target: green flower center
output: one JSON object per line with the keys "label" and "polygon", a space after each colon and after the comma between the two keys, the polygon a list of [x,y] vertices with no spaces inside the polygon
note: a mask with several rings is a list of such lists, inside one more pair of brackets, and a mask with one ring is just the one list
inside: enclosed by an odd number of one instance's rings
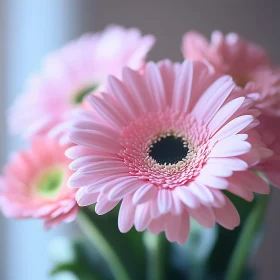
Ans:
{"label": "green flower center", "polygon": [[46,170],[40,177],[37,181],[36,186],[37,184],[37,191],[36,191],[40,196],[48,198],[52,198],[56,196],[58,193],[63,184],[64,178],[64,173],[62,169],[60,168],[53,168]]}
{"label": "green flower center", "polygon": [[86,89],[80,91],[74,96],[74,100],[73,101],[75,105],[77,105],[81,104],[86,96],[91,92],[96,90],[99,86],[99,84],[95,84],[91,86],[86,88]]}

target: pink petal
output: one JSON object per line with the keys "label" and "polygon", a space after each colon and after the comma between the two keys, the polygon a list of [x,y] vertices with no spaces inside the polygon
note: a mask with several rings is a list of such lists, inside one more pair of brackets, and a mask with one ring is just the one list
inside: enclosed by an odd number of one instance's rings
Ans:
{"label": "pink petal", "polygon": [[132,200],[131,196],[128,196],[123,199],[119,212],[118,219],[118,225],[120,232],[125,233],[129,231],[132,227],[134,223],[135,209],[137,208],[132,204]]}
{"label": "pink petal", "polygon": [[184,206],[180,199],[174,191],[172,192],[173,202],[172,213],[176,215],[178,215],[182,214]]}
{"label": "pink petal", "polygon": [[233,173],[228,167],[223,165],[212,163],[212,164],[208,162],[207,163],[201,171],[201,174],[207,173],[213,176],[224,177],[228,177],[232,175]]}
{"label": "pink petal", "polygon": [[192,89],[193,69],[193,65],[191,61],[185,60],[182,65],[181,70],[177,77],[177,79],[175,82],[175,87],[173,96],[174,96],[173,104],[174,108],[179,111],[186,112],[188,109]]}
{"label": "pink petal", "polygon": [[226,204],[221,208],[213,208],[213,211],[215,215],[216,221],[221,225],[226,228],[230,230],[232,230],[240,224],[240,218],[238,212],[230,200],[226,197]]}
{"label": "pink petal", "polygon": [[134,204],[140,204],[152,199],[155,197],[158,191],[158,188],[154,185],[150,183],[146,183],[148,184],[145,184],[136,191],[133,196],[132,200]]}
{"label": "pink petal", "polygon": [[94,109],[95,110],[99,113],[102,118],[114,127],[119,128],[120,128],[127,125],[128,124],[127,120],[125,120],[121,113],[114,105],[115,102],[111,102],[111,104],[108,103],[110,102],[106,102],[99,97],[93,95],[89,95],[87,99],[88,101]]}
{"label": "pink petal", "polygon": [[191,208],[195,208],[199,206],[199,201],[195,195],[188,189],[188,187],[183,186],[179,186],[175,188],[173,192],[174,192],[179,199],[186,205]]}
{"label": "pink petal", "polygon": [[183,244],[185,243],[188,237],[190,229],[190,218],[188,213],[186,212],[188,211],[184,211],[182,215],[181,221],[181,226],[178,237],[177,238],[177,242],[182,245]]}
{"label": "pink petal", "polygon": [[143,77],[140,76],[140,74],[128,68],[124,68],[123,71],[123,79],[124,83],[130,92],[131,92],[134,99],[138,107],[142,113],[146,112],[150,109],[152,109],[153,103],[153,99],[150,94],[144,82]]}
{"label": "pink petal", "polygon": [[235,180],[240,184],[247,187],[248,188],[252,191],[257,193],[264,194],[269,194],[270,192],[270,188],[268,184],[259,176],[252,171],[248,170],[249,171],[237,172],[236,172],[233,178]]}
{"label": "pink petal", "polygon": [[92,154],[93,150],[91,149],[79,146],[73,146],[66,150],[65,155],[67,157],[70,159],[74,159],[73,160],[84,156],[88,156],[88,155]]}
{"label": "pink petal", "polygon": [[223,140],[217,143],[212,150],[209,155],[209,157],[230,157],[245,154],[250,151],[251,147],[250,143],[245,141],[241,141],[238,139],[240,135],[237,135],[230,137]]}
{"label": "pink petal", "polygon": [[196,179],[196,181],[206,186],[207,186],[218,189],[226,189],[228,185],[228,181],[227,180],[223,178],[210,175],[211,174],[200,174]]}
{"label": "pink petal", "polygon": [[224,206],[226,202],[226,197],[222,192],[222,191],[215,189],[211,189],[210,187],[210,190],[214,197],[214,202],[213,200],[212,206],[219,208]]}
{"label": "pink petal", "polygon": [[189,209],[188,211],[190,215],[191,216],[199,223],[203,226],[209,228],[213,227],[215,224],[215,217],[213,212],[210,207],[204,206],[205,205],[200,205],[200,207],[193,209]]}
{"label": "pink petal", "polygon": [[238,158],[232,157],[230,158],[209,158],[207,162],[207,164],[216,164],[225,166],[229,168],[233,171],[243,171],[248,169],[248,164],[244,161]]}
{"label": "pink petal", "polygon": [[140,232],[145,230],[148,227],[151,220],[150,210],[148,202],[141,204],[136,206],[135,219],[135,226],[136,230]]}
{"label": "pink petal", "polygon": [[179,233],[180,233],[181,225],[181,215],[176,216],[170,214],[166,216],[165,221],[166,235],[167,239],[171,242],[173,242],[177,241]]}
{"label": "pink petal", "polygon": [[231,77],[227,76],[223,76],[214,82],[203,94],[195,106],[192,113],[198,119],[202,119],[205,124],[208,124],[222,105],[231,92],[235,85]]}
{"label": "pink petal", "polygon": [[159,70],[155,63],[151,62],[149,62],[146,66],[146,78],[148,90],[150,91],[150,96],[153,97],[153,101],[155,105],[159,112],[160,111],[165,107],[166,100],[165,99],[165,90],[163,82],[160,71]]}
{"label": "pink petal", "polygon": [[158,190],[157,200],[158,202],[158,207],[161,214],[167,213],[170,212],[170,211],[172,207],[172,195],[170,190],[160,189],[162,190]]}
{"label": "pink petal", "polygon": [[113,162],[117,160],[118,160],[118,158],[108,155],[101,155],[103,156],[95,155],[87,155],[89,156],[84,156],[77,159],[73,161],[72,162],[69,166],[70,169],[73,170],[77,170],[87,165],[95,162],[99,162],[106,161]]}
{"label": "pink petal", "polygon": [[100,134],[95,132],[91,130],[83,129],[73,129],[70,135],[70,139],[75,143],[82,146],[96,150],[104,152],[108,152],[117,153],[121,150],[121,147],[117,141],[114,141],[106,136],[105,134],[100,135]]}
{"label": "pink petal", "polygon": [[94,179],[95,179],[94,176],[85,174],[77,173],[72,174],[69,179],[68,182],[68,187],[73,188],[77,188],[89,186],[93,183]]}
{"label": "pink petal", "polygon": [[137,189],[143,185],[143,181],[142,181],[137,178],[130,178],[126,180],[117,184],[109,191],[108,195],[108,199],[111,200],[119,200],[121,199],[132,192],[133,192]]}
{"label": "pink petal", "polygon": [[98,192],[94,193],[88,193],[85,187],[84,189],[83,187],[79,189],[76,194],[76,200],[79,206],[84,207],[84,206],[88,206],[97,202],[97,199],[99,194]]}
{"label": "pink petal", "polygon": [[87,174],[92,174],[96,176],[99,175],[110,175],[115,174],[128,173],[128,168],[123,162],[119,161],[96,161],[98,162],[89,163],[79,168],[78,172],[80,173]]}
{"label": "pink petal", "polygon": [[107,194],[103,193],[100,193],[97,200],[96,207],[95,205],[95,210],[98,215],[102,215],[112,210],[119,202],[120,201],[114,201],[108,200]]}
{"label": "pink petal", "polygon": [[223,125],[228,121],[228,120],[238,109],[241,106],[245,99],[245,97],[240,97],[229,102],[222,107],[216,114],[210,122],[208,126],[211,134],[212,135]]}
{"label": "pink petal", "polygon": [[234,135],[238,133],[245,128],[251,123],[255,120],[254,119],[252,116],[248,115],[243,115],[232,120],[228,123],[215,134],[212,139],[215,140],[220,140]]}
{"label": "pink petal", "polygon": [[248,201],[252,201],[254,199],[254,195],[246,186],[238,184],[230,183],[228,187],[228,191]]}
{"label": "pink petal", "polygon": [[214,197],[212,193],[207,187],[202,184],[200,184],[197,182],[192,182],[194,183],[190,184],[189,189],[192,193],[198,197],[201,202],[206,203],[210,203],[214,201]]}
{"label": "pink petal", "polygon": [[109,76],[108,81],[112,92],[115,96],[116,99],[120,101],[127,112],[131,117],[131,119],[135,119],[140,113],[140,111],[138,107],[137,108],[137,103],[131,95],[127,88],[123,83],[113,76]]}

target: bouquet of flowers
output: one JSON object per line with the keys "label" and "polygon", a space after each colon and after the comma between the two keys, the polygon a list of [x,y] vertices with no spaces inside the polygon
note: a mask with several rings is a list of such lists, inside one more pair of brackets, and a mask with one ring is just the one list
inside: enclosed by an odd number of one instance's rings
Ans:
{"label": "bouquet of flowers", "polygon": [[280,130],[276,128],[280,117],[280,69],[273,65],[266,50],[233,33],[225,35],[218,31],[213,32],[210,41],[193,30],[184,34],[181,48],[184,60],[178,64],[167,59],[154,63],[145,60],[155,41],[154,35],[142,35],[138,29],[128,29],[118,26],[110,26],[101,33],[87,34],[52,53],[44,60],[40,71],[29,80],[25,93],[21,95],[9,111],[9,126],[12,132],[20,135],[29,145],[28,149],[16,152],[5,167],[0,178],[0,206],[5,217],[42,219],[47,230],[65,222],[77,221],[84,236],[67,243],[73,257],[55,263],[51,275],[67,274],[68,279],[88,280],[93,279],[137,280],[144,279],[154,280],[183,279],[196,280],[215,279],[226,280],[255,279],[256,268],[248,266],[249,258],[259,243],[271,187],[280,187]]}

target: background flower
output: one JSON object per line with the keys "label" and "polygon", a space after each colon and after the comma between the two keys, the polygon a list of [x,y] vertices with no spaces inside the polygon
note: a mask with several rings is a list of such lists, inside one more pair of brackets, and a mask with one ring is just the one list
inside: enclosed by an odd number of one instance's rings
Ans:
{"label": "background flower", "polygon": [[[258,123],[255,117],[259,111],[249,109],[253,102],[243,97],[233,99],[229,96],[236,85],[229,76],[222,76],[213,71],[213,68],[203,63],[186,61],[182,64],[173,64],[169,61],[163,61],[158,64],[148,63],[144,74],[125,68],[123,72],[122,82],[114,77],[110,77],[107,93],[103,93],[99,96],[89,95],[88,100],[94,111],[80,111],[73,125],[70,137],[76,145],[67,150],[67,155],[74,160],[70,166],[75,172],[69,180],[70,187],[79,188],[76,198],[80,207],[95,203],[97,214],[103,214],[111,210],[122,200],[119,216],[119,227],[122,232],[126,232],[134,225],[139,232],[148,229],[155,233],[165,230],[168,240],[184,243],[188,235],[189,227],[189,216],[193,217],[205,227],[212,227],[216,221],[230,230],[239,225],[239,216],[234,206],[221,190],[226,189],[249,200],[253,199],[252,192],[269,193],[269,186],[248,168],[254,164],[252,157],[258,162],[262,159],[261,149],[268,157],[271,153],[263,144],[255,145],[254,141],[256,132],[250,130]],[[237,87],[236,91],[243,90]]]}
{"label": "background flower", "polygon": [[46,228],[57,225],[63,221],[70,222],[75,219],[79,207],[76,203],[75,198],[76,191],[67,188],[67,181],[72,172],[68,167],[70,161],[64,156],[65,149],[57,143],[47,138],[39,138],[31,142],[31,148],[26,151],[21,151],[12,157],[11,161],[7,165],[4,170],[4,174],[0,179],[0,200],[2,210],[5,216],[17,218],[38,218],[44,220]]}
{"label": "background flower", "polygon": [[108,74],[119,76],[122,67],[128,66],[134,69],[138,69],[142,67],[147,54],[154,43],[154,37],[150,35],[142,36],[138,29],[128,29],[118,26],[110,26],[101,33],[91,34],[87,34],[75,41],[71,42],[57,51],[48,56],[44,62],[41,73],[37,74],[29,80],[26,91],[15,103],[10,112],[10,127],[13,132],[22,132],[26,138],[38,135],[44,135],[48,133],[52,136],[59,136],[61,143],[68,142],[68,133],[64,134],[68,129],[68,121],[72,109],[81,106],[85,96],[91,92],[95,92],[102,87],[106,80]]}
{"label": "background flower", "polygon": [[280,69],[270,63],[269,57],[266,51],[257,45],[246,40],[235,33],[231,33],[224,35],[218,31],[213,31],[210,42],[203,36],[196,32],[189,32],[184,35],[182,49],[185,58],[193,60],[207,60],[214,66],[216,70],[222,73],[231,75],[237,84],[244,88],[243,94],[249,96],[253,93],[259,93],[255,96],[254,103],[254,107],[258,108],[262,114],[260,118],[261,123],[257,130],[269,148],[274,152],[274,156],[269,158],[265,157],[256,168],[262,170],[268,179],[275,185],[280,186],[280,137],[278,125],[280,114]]}

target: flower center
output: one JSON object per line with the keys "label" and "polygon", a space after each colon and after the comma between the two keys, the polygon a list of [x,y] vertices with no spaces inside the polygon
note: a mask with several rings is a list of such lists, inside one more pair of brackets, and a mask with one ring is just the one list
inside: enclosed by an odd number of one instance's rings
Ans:
{"label": "flower center", "polygon": [[60,189],[63,184],[64,178],[64,173],[62,169],[60,168],[53,168],[45,170],[37,181],[36,186],[37,184],[37,193],[42,196],[47,198],[51,198],[56,196]]}
{"label": "flower center", "polygon": [[155,160],[158,163],[162,165],[167,164],[175,164],[179,162],[186,157],[189,151],[189,150],[186,143],[183,138],[174,136],[166,136],[160,138],[153,143],[150,148],[149,152],[149,156]]}
{"label": "flower center", "polygon": [[251,80],[247,77],[245,76],[239,76],[241,77],[236,77],[235,76],[234,81],[236,84],[237,85],[242,88],[245,88],[246,84]]}
{"label": "flower center", "polygon": [[88,87],[83,90],[79,91],[74,97],[74,100],[73,101],[75,105],[77,105],[81,104],[86,96],[91,92],[96,90],[99,86],[98,84],[94,84],[94,85]]}

